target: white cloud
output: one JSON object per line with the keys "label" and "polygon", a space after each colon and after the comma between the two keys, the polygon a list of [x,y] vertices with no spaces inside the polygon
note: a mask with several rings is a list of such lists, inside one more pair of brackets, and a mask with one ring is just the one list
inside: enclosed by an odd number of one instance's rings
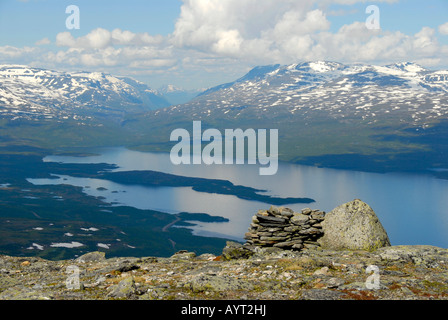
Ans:
{"label": "white cloud", "polygon": [[0,49],[0,60],[4,60],[5,62],[21,60],[21,61],[26,60],[28,60],[30,56],[31,57],[36,55],[39,53],[39,49],[34,47],[27,47],[19,48],[6,45],[8,46],[1,46]]}
{"label": "white cloud", "polygon": [[63,46],[72,47],[76,45],[76,41],[70,32],[63,32],[56,35],[56,44],[59,46]]}
{"label": "white cloud", "polygon": [[47,38],[43,38],[43,39],[36,41],[35,45],[37,46],[46,45],[50,44],[52,42]]}
{"label": "white cloud", "polygon": [[218,40],[212,46],[213,51],[219,53],[234,55],[239,53],[240,51],[243,40],[238,30],[234,30],[222,31],[217,34]]}
{"label": "white cloud", "polygon": [[70,32],[62,32],[56,35],[56,45],[63,47],[93,49],[103,49],[107,47],[117,45],[128,46],[159,45],[165,40],[161,35],[152,36],[147,33],[134,33],[130,31],[117,29],[110,31],[102,28],[98,28],[93,30],[86,35],[75,39]]}
{"label": "white cloud", "polygon": [[[181,12],[171,39],[173,44],[182,49],[186,48],[199,50],[214,57],[233,58],[253,64],[290,63],[306,60],[324,59],[345,62],[362,62],[377,63],[400,60],[426,59],[431,62],[439,59],[443,48],[438,42],[434,28],[424,27],[414,35],[408,35],[401,32],[392,32],[381,30],[368,30],[364,21],[357,21],[343,26],[336,32],[330,31],[330,23],[323,8],[331,1],[307,0],[303,1],[281,0],[238,1],[234,0],[184,0]],[[368,1],[358,0],[336,0],[340,4],[348,5]],[[439,32],[443,33],[448,24],[439,27]],[[378,2],[398,2],[395,0],[384,0]]]}
{"label": "white cloud", "polygon": [[[96,69],[112,72],[123,70],[126,74],[153,74],[168,70],[181,77],[188,77],[180,73],[199,75],[220,73],[229,75],[228,81],[255,65],[278,63],[284,64],[313,60],[331,60],[343,62],[387,63],[406,60],[417,61],[433,66],[446,61],[448,46],[439,44],[437,37],[448,34],[448,22],[436,28],[423,27],[415,35],[384,30],[368,30],[364,21],[354,21],[342,26],[336,31],[331,29],[328,6],[335,1],[302,0],[183,0],[181,11],[172,34],[165,36],[133,32],[129,30],[97,28],[82,36],[75,37],[69,32],[58,33],[54,42],[59,48],[55,52],[46,47],[24,48],[0,47],[0,59],[7,61],[19,60],[39,62],[42,66]],[[338,4],[368,3],[363,0],[335,0]],[[51,44],[46,37],[36,42],[36,46]],[[393,0],[384,0],[376,2],[396,2]]]}
{"label": "white cloud", "polygon": [[441,25],[440,25],[438,29],[440,34],[444,35],[448,35],[448,22],[445,23]]}

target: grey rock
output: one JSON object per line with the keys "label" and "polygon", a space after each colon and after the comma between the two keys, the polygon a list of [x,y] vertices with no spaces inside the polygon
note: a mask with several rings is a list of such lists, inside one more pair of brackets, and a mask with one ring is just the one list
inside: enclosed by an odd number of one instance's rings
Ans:
{"label": "grey rock", "polygon": [[283,208],[280,213],[282,217],[283,216],[289,218],[293,216],[294,215],[294,211],[292,209],[288,208]]}
{"label": "grey rock", "polygon": [[284,241],[288,238],[285,237],[273,236],[269,237],[260,237],[260,240],[263,241]]}
{"label": "grey rock", "polygon": [[420,245],[408,246],[402,245],[404,246],[398,246],[386,247],[378,249],[375,253],[379,255],[382,260],[398,262],[402,263],[406,263],[410,262],[417,265],[421,265],[425,267],[437,267],[441,261],[448,261],[448,250],[432,246],[424,245]]}
{"label": "grey rock", "polygon": [[263,227],[280,227],[282,228],[287,227],[290,225],[286,223],[280,224],[282,223],[274,223],[264,222],[260,222],[260,225]]}
{"label": "grey rock", "polygon": [[299,230],[299,234],[310,235],[314,235],[321,234],[322,232],[321,230],[313,227],[305,229],[304,229],[300,231]]}
{"label": "grey rock", "polygon": [[312,213],[311,215],[311,219],[321,221],[323,221],[325,217],[325,213],[323,212],[318,212],[316,213]]}
{"label": "grey rock", "polygon": [[75,261],[81,263],[93,262],[102,261],[106,260],[104,252],[94,251],[96,252],[91,252],[83,255],[77,258]]}
{"label": "grey rock", "polygon": [[195,293],[208,291],[219,292],[233,291],[244,290],[253,290],[253,285],[247,281],[242,280],[227,276],[207,275],[200,275],[192,280],[189,284],[190,289]]}
{"label": "grey rock", "polygon": [[312,213],[312,210],[309,208],[305,208],[304,210],[303,208],[301,213],[305,215],[308,215]]}
{"label": "grey rock", "polygon": [[133,278],[134,277],[129,277],[122,280],[116,285],[115,285],[110,288],[111,292],[107,295],[109,298],[122,299],[128,299],[135,295],[136,293],[136,289],[135,282]]}
{"label": "grey rock", "polygon": [[323,282],[326,287],[331,289],[333,288],[337,288],[345,284],[345,281],[343,279],[332,277],[334,278],[327,279],[329,280],[324,280]]}
{"label": "grey rock", "polygon": [[260,237],[269,237],[273,235],[273,233],[271,232],[259,232],[256,234]]}
{"label": "grey rock", "polygon": [[289,227],[285,227],[283,230],[287,232],[294,233],[299,231],[300,230],[302,229],[298,226],[287,226]]}
{"label": "grey rock", "polygon": [[324,248],[334,250],[341,250],[345,249],[373,251],[381,247],[390,246],[390,242],[386,232],[372,208],[362,201],[358,199],[342,205],[334,209],[324,217],[326,218],[322,223],[324,235],[319,241],[320,245]]}
{"label": "grey rock", "polygon": [[309,220],[309,216],[302,214],[298,214],[298,213],[294,215],[290,220],[293,224],[298,225],[302,225],[306,224]]}
{"label": "grey rock", "polygon": [[267,210],[267,213],[275,216],[278,215],[280,215],[280,210],[279,208],[275,206],[271,206],[270,209]]}
{"label": "grey rock", "polygon": [[282,248],[289,247],[293,247],[295,245],[300,245],[303,243],[300,241],[287,241],[285,242],[281,242],[274,244],[274,247]]}
{"label": "grey rock", "polygon": [[178,260],[176,261],[183,260],[190,260],[196,257],[196,254],[193,252],[189,252],[185,250],[180,250],[182,251],[177,252],[169,258],[172,260]]}
{"label": "grey rock", "polygon": [[325,267],[321,268],[317,270],[312,274],[316,276],[320,276],[324,275],[325,276],[331,274],[329,273],[329,269],[328,267]]}
{"label": "grey rock", "polygon": [[276,224],[274,223],[282,224],[286,223],[286,219],[278,217],[266,216],[262,216],[257,214],[257,217],[261,224],[263,222],[273,223]]}
{"label": "grey rock", "polygon": [[299,250],[303,249],[304,247],[305,246],[301,243],[299,244],[298,242],[296,245],[295,243],[292,247],[292,249]]}
{"label": "grey rock", "polygon": [[246,259],[252,256],[254,253],[249,246],[245,246],[239,243],[231,241],[227,241],[226,243],[226,247],[223,248],[222,256],[224,260],[242,259]]}

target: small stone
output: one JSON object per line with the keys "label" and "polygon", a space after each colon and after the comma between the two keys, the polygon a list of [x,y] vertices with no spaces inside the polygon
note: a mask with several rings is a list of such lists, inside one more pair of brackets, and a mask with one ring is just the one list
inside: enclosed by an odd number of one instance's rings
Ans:
{"label": "small stone", "polygon": [[322,233],[323,232],[319,229],[313,227],[309,227],[311,228],[304,229],[300,231],[299,230],[299,234],[314,235]]}
{"label": "small stone", "polygon": [[196,257],[196,254],[193,252],[189,252],[185,250],[181,250],[170,257],[170,259],[177,260],[190,260]]}
{"label": "small stone", "polygon": [[270,237],[260,237],[260,240],[263,241],[282,241],[286,240],[286,237],[281,237],[274,236]]}
{"label": "small stone", "polygon": [[332,289],[337,288],[345,284],[345,281],[343,279],[335,278],[334,277],[329,279],[324,282],[327,288]]}
{"label": "small stone", "polygon": [[254,216],[255,218],[258,214],[258,216],[267,216],[269,215],[267,211],[265,210],[259,210],[256,216]]}
{"label": "small stone", "polygon": [[309,208],[304,208],[306,209],[302,209],[302,214],[306,215],[310,215],[312,212],[313,211]]}
{"label": "small stone", "polygon": [[328,267],[324,267],[322,268],[317,270],[312,274],[316,276],[329,275],[329,269]]}
{"label": "small stone", "polygon": [[258,238],[259,236],[258,234],[250,232],[246,232],[248,233],[245,233],[244,239],[249,240],[253,238]]}
{"label": "small stone", "polygon": [[257,235],[260,237],[269,237],[273,235],[273,233],[271,232],[257,232]]}
{"label": "small stone", "polygon": [[[222,254],[223,260],[242,259],[246,259],[253,255],[255,253],[249,248],[239,243],[231,241],[227,241],[226,246],[223,250]],[[260,240],[254,238],[254,243],[255,243]]]}
{"label": "small stone", "polygon": [[25,267],[30,265],[30,261],[23,261],[21,264],[21,266]]}
{"label": "small stone", "polygon": [[270,209],[267,210],[267,213],[275,216],[278,215],[280,215],[280,211],[278,207],[274,206],[271,206]]}
{"label": "small stone", "polygon": [[283,228],[289,226],[289,224],[285,223],[276,223],[264,222],[260,222],[260,226],[265,227],[279,227]]}
{"label": "small stone", "polygon": [[294,215],[294,211],[292,209],[288,208],[283,208],[285,209],[282,209],[280,213],[281,213],[282,216],[289,218],[293,216]]}
{"label": "small stone", "polygon": [[295,241],[284,241],[286,242],[281,242],[274,244],[274,247],[282,248],[289,247],[293,247],[295,245],[301,245],[301,242]]}
{"label": "small stone", "polygon": [[298,226],[292,225],[294,226],[289,226],[284,228],[283,230],[287,232],[294,233],[299,231],[300,230],[302,229]]}
{"label": "small stone", "polygon": [[191,291],[196,293],[209,291],[214,292],[225,292],[243,290],[253,290],[253,285],[248,281],[233,278],[228,276],[208,275],[199,275],[192,280],[188,285]]}
{"label": "small stone", "polygon": [[299,250],[303,249],[304,247],[302,243],[299,244],[298,242],[296,245],[295,243],[292,247],[292,249]]}
{"label": "small stone", "polygon": [[324,220],[325,216],[325,213],[323,212],[319,212],[315,213],[312,213],[311,215],[311,219],[318,220],[319,222]]}
{"label": "small stone", "polygon": [[283,224],[287,221],[284,218],[268,216],[265,216],[257,215],[257,218],[261,221],[259,222],[263,222],[265,221],[269,223],[274,223]]}
{"label": "small stone", "polygon": [[309,220],[309,216],[302,214],[295,214],[290,220],[293,224],[298,225],[302,225],[306,224]]}
{"label": "small stone", "polygon": [[135,281],[134,281],[133,277],[127,277],[118,283],[118,284],[111,287],[111,291],[108,295],[108,297],[112,298],[121,299],[128,299],[134,295],[136,291]]}

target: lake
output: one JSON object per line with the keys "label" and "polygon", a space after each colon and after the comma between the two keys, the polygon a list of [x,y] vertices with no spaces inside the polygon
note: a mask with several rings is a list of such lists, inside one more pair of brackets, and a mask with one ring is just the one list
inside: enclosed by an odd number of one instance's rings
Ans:
{"label": "lake", "polygon": [[[235,184],[265,190],[266,194],[279,197],[307,197],[317,201],[310,204],[298,204],[284,205],[298,211],[306,207],[328,212],[339,205],[355,199],[361,199],[370,205],[376,213],[386,230],[393,245],[408,244],[423,244],[448,248],[448,181],[435,178],[429,175],[396,173],[382,174],[320,168],[279,162],[278,173],[273,176],[260,176],[258,165],[171,165],[169,154],[132,151],[125,148],[102,148],[88,151],[98,155],[85,157],[63,156],[48,156],[43,160],[49,162],[76,163],[105,163],[118,165],[116,171],[151,170],[191,177],[228,180]],[[28,179],[35,184],[67,184],[82,187],[85,194],[97,197],[104,197],[104,201],[116,205],[123,205],[172,213],[186,212],[195,213],[206,213],[227,218],[229,222],[220,223],[198,222],[191,228],[195,234],[202,236],[215,236],[239,240],[243,240],[244,233],[248,230],[251,218],[259,209],[269,209],[269,204],[253,201],[243,200],[233,196],[198,192],[186,187],[152,187],[136,185],[124,185],[104,180],[62,176],[57,179]]]}

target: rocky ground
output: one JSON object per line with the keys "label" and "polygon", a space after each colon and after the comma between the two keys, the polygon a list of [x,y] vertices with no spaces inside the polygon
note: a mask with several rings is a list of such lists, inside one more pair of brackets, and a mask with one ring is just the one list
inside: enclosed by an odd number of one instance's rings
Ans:
{"label": "rocky ground", "polygon": [[255,248],[229,242],[221,256],[206,254],[198,256],[191,252],[180,252],[168,258],[149,257],[139,258],[106,258],[104,253],[93,252],[73,260],[51,261],[35,258],[0,256],[0,300],[112,300],[116,299],[181,300],[371,300],[377,299],[394,300],[448,300],[448,249],[426,246],[394,246],[381,248],[373,252],[359,251],[333,251],[318,249],[292,251],[275,248]]}

